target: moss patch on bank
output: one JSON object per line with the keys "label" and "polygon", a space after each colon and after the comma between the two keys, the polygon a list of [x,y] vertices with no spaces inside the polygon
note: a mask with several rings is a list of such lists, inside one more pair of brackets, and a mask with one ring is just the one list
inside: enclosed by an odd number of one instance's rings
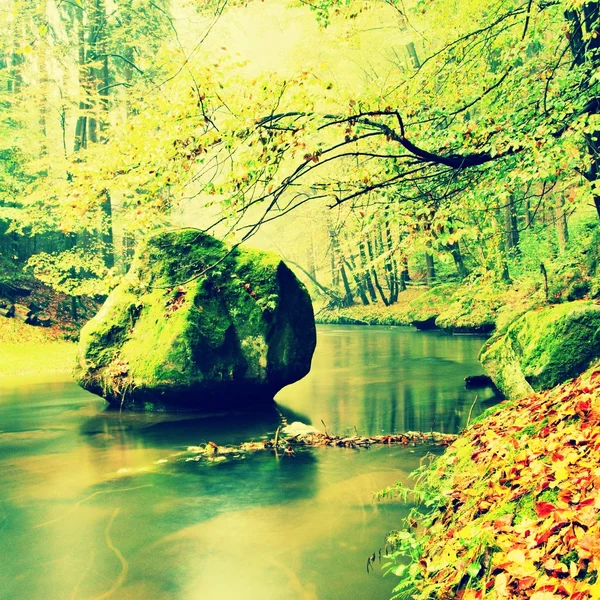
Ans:
{"label": "moss patch on bank", "polygon": [[[599,363],[580,377],[542,394],[533,394],[521,400],[504,403],[494,412],[472,426],[445,453],[420,473],[415,490],[416,498],[431,510],[426,514],[414,513],[409,516],[406,529],[391,534],[389,541],[393,548],[387,568],[402,578],[395,590],[395,598],[472,600],[476,599],[589,600],[600,597],[600,441],[600,367]],[[413,529],[419,522],[424,529]]]}
{"label": "moss patch on bank", "polygon": [[41,344],[35,343],[2,344],[0,348],[0,376],[31,375],[58,373],[71,374],[75,361],[77,345],[73,342],[59,341],[52,341]]}

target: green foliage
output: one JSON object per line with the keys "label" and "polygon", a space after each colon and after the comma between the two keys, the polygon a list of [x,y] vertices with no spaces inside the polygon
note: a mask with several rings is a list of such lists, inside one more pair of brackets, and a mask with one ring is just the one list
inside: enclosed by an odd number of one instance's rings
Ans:
{"label": "green foliage", "polygon": [[79,296],[86,295],[91,296],[107,294],[114,282],[114,276],[107,270],[104,260],[91,252],[77,249],[65,251],[59,254],[38,253],[30,258],[28,264],[36,278],[59,292],[72,296]]}
{"label": "green foliage", "polygon": [[444,308],[451,303],[453,296],[457,289],[456,285],[452,284],[447,284],[434,287],[424,294],[411,302],[410,309],[408,315],[411,321],[419,321],[424,322],[436,319]]}
{"label": "green foliage", "polygon": [[[599,294],[598,270],[580,266],[588,258],[569,254],[581,245],[574,232],[566,251],[558,233],[559,211],[575,224],[593,197],[594,182],[581,177],[590,167],[590,153],[585,136],[594,132],[599,118],[589,106],[596,85],[586,66],[575,61],[565,31],[575,27],[564,12],[580,6],[567,0],[532,5],[530,13],[518,2],[417,2],[413,3],[324,0],[309,4],[328,33],[318,41],[354,58],[362,45],[359,64],[369,66],[361,80],[331,77],[333,65],[297,60],[284,73],[253,72],[224,46],[196,47],[190,53],[166,2],[119,0],[108,11],[102,2],[61,3],[52,19],[46,1],[17,5],[4,27],[11,68],[0,68],[5,85],[0,100],[6,108],[0,124],[0,150],[6,158],[0,173],[0,182],[9,193],[0,202],[0,217],[23,236],[57,231],[78,242],[52,276],[44,258],[46,280],[63,286],[68,260],[73,260],[71,275],[81,272],[80,257],[103,243],[106,266],[112,267],[108,238],[113,237],[118,266],[122,272],[128,260],[121,246],[130,247],[140,236],[173,223],[189,198],[206,218],[250,236],[271,219],[283,217],[315,196],[340,210],[334,217],[324,217],[319,233],[330,236],[331,292],[341,302],[397,301],[399,281],[406,276],[436,284],[479,276],[485,281],[517,281],[530,289],[544,285],[538,270],[542,262],[547,267],[552,301]],[[485,292],[462,298],[447,321],[466,328],[477,322],[490,326],[495,310]],[[212,18],[224,9],[215,2],[196,5]],[[87,265],[85,273],[102,275],[102,270]],[[229,8],[244,15],[239,2]]]}

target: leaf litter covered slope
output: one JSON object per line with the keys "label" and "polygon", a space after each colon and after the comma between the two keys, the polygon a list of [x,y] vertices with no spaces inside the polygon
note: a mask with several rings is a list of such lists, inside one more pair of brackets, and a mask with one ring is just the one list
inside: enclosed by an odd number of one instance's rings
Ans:
{"label": "leaf litter covered slope", "polygon": [[[427,505],[437,507],[425,519],[426,530],[413,536],[401,531],[395,535],[399,554],[411,554],[412,565],[393,569],[403,578],[396,589],[397,597],[424,598],[455,598],[459,600],[518,598],[537,600],[571,600],[600,599],[600,400],[600,368],[600,363],[578,378],[545,393],[534,394],[519,401],[505,404],[496,412],[474,425],[423,473],[415,489]],[[416,527],[416,522],[410,518],[410,526]]]}

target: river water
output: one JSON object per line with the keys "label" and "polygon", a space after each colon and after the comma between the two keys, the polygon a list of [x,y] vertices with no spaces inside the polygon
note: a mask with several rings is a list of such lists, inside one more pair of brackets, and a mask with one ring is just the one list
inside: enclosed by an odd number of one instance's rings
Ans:
{"label": "river water", "polygon": [[[271,436],[281,421],[276,409],[253,415],[152,415],[107,411],[104,402],[68,381],[0,378],[0,598],[14,600],[94,599],[141,600],[361,600],[388,598],[394,585],[393,576],[383,577],[378,565],[367,575],[366,558],[384,546],[386,532],[397,527],[409,508],[397,502],[373,502],[373,492],[399,481],[410,484],[408,476],[429,452],[440,453],[440,447],[374,447],[368,450],[320,448],[278,458],[262,452],[239,459],[210,465],[186,461],[176,453],[209,440],[223,445]],[[401,328],[320,326],[312,371],[304,380],[279,392],[278,407],[289,421],[300,420],[335,433],[375,434],[411,430],[455,432],[464,426],[476,393],[464,390],[463,377],[481,372],[476,357],[483,339]],[[491,391],[484,390],[473,410],[474,417],[490,403]]]}

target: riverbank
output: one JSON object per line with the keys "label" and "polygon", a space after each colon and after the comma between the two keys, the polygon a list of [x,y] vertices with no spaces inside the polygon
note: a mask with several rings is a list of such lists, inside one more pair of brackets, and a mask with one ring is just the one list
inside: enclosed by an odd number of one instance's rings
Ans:
{"label": "riverbank", "polygon": [[317,323],[333,324],[387,325],[391,326],[412,325],[420,329],[432,329],[436,328],[457,333],[489,333],[496,329],[500,329],[525,312],[542,306],[546,303],[544,295],[535,285],[503,285],[496,282],[477,282],[475,283],[445,283],[431,288],[421,287],[412,287],[399,294],[397,303],[387,306],[381,304],[361,305],[357,304],[350,307],[330,310],[325,309],[318,311],[315,318]]}
{"label": "riverbank", "polygon": [[411,320],[408,315],[409,304],[427,292],[429,288],[421,287],[415,287],[399,293],[398,302],[390,306],[384,306],[383,304],[355,305],[345,308],[328,310],[324,309],[316,312],[315,317],[316,322],[320,324],[334,324],[381,325],[398,326],[411,324]]}
{"label": "riverbank", "polygon": [[2,318],[0,322],[0,376],[64,373],[72,372],[76,351],[76,343],[62,340],[56,332],[50,329],[31,326],[16,320]]}
{"label": "riverbank", "polygon": [[[532,600],[590,600],[600,598],[600,452],[600,367],[600,362],[579,377],[549,391],[499,405],[467,430],[437,460],[420,472],[415,489],[415,499],[434,510],[426,515],[414,513],[407,518],[405,530],[391,534],[389,542],[394,548],[393,559],[408,555],[413,559],[409,567],[391,562],[387,567],[402,578],[394,595],[420,600],[439,598],[475,599],[528,598]],[[424,528],[415,530],[417,523]]]}

